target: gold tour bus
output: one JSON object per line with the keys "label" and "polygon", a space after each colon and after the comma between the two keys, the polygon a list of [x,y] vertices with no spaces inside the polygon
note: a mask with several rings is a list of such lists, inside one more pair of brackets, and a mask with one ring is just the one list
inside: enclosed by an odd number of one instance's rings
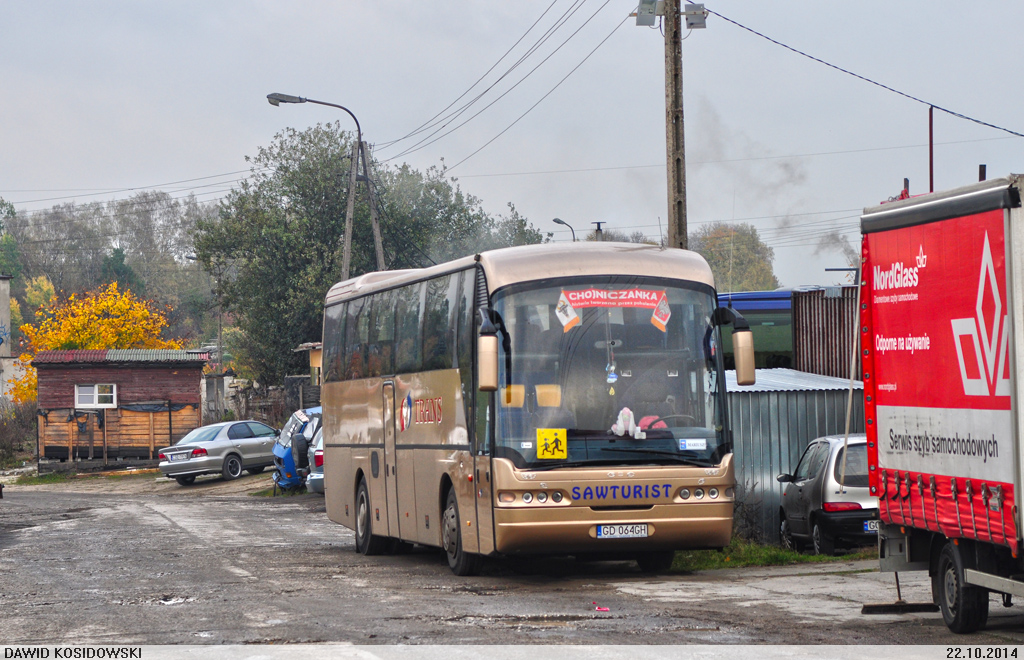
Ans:
{"label": "gold tour bus", "polygon": [[720,548],[729,544],[733,523],[735,483],[719,325],[732,323],[739,385],[754,383],[753,349],[749,327],[740,314],[717,306],[712,271],[697,253],[646,245],[588,242],[507,247],[424,269],[373,272],[334,285],[326,296],[323,338],[323,406],[325,494],[329,519],[355,530],[356,551],[369,555],[392,551],[405,542],[443,548],[456,575],[473,574],[483,556],[562,555],[634,558],[645,572],[667,569],[677,548]]}

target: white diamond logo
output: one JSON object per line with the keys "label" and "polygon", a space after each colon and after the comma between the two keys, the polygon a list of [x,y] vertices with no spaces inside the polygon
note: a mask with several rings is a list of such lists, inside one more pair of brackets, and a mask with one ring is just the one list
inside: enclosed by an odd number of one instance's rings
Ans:
{"label": "white diamond logo", "polygon": [[[1010,383],[1008,375],[1001,372],[1006,359],[1008,344],[1008,335],[1006,331],[1006,316],[1002,312],[1002,305],[987,231],[984,238],[974,318],[951,319],[960,372],[965,394],[971,396],[1010,396]],[[977,378],[969,378],[964,353],[964,340],[967,336],[980,372]],[[991,297],[994,308],[990,318],[986,318],[983,307],[987,292]],[[924,257],[923,248],[917,263]]]}

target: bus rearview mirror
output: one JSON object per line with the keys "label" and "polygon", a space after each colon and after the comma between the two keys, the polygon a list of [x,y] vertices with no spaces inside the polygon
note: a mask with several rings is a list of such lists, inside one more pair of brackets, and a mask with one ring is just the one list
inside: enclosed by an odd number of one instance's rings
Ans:
{"label": "bus rearview mirror", "polygon": [[755,385],[755,372],[754,349],[752,331],[748,330],[735,330],[732,336],[733,342],[737,384],[741,386]]}
{"label": "bus rearview mirror", "polygon": [[477,355],[478,363],[478,390],[488,392],[492,392],[498,390],[498,337],[494,335],[479,335],[478,340]]}

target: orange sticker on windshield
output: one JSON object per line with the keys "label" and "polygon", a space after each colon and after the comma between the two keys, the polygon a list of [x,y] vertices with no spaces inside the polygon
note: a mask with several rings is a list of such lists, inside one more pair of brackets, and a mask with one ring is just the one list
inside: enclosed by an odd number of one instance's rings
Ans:
{"label": "orange sticker on windshield", "polygon": [[555,312],[563,326],[565,333],[580,322],[576,309],[592,307],[653,309],[651,323],[664,333],[671,316],[671,312],[665,291],[654,291],[637,288],[617,290],[607,290],[592,288],[579,290],[562,290]]}

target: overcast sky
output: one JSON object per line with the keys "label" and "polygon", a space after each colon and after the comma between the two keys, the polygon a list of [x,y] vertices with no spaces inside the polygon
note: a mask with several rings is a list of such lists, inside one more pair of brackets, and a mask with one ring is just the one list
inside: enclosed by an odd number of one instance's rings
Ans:
{"label": "overcast sky", "polygon": [[[660,31],[634,25],[635,0],[408,1],[131,2],[6,0],[0,4],[0,195],[21,210],[43,209],[61,201],[106,201],[153,188],[206,200],[221,198],[247,168],[246,158],[284,129],[349,118],[338,110],[309,104],[272,107],[265,94],[277,91],[345,105],[356,114],[378,160],[391,159],[429,133],[390,145],[445,109],[497,63],[492,72],[455,107],[492,88],[443,131],[452,133],[394,160],[422,169],[445,162],[464,190],[482,200],[485,210],[502,214],[509,202],[538,227],[567,242],[570,232],[550,222],[558,216],[584,233],[598,220],[610,228],[658,237],[666,218],[664,44]],[[691,31],[683,43],[688,205],[691,231],[702,223],[733,220],[754,223],[775,251],[775,271],[783,285],[838,283],[842,277],[823,269],[845,265],[842,254],[819,245],[822,237],[842,235],[857,245],[859,210],[899,193],[906,176],[913,195],[928,191],[928,106],[785,49],[722,18],[727,18],[795,49],[919,99],[1015,132],[1024,134],[1024,86],[1022,78],[1024,3],[982,0],[971,4],[906,0],[898,3],[750,2],[708,2],[707,29]],[[935,189],[940,190],[975,182],[982,162],[992,178],[1024,170],[1024,138],[935,111]],[[547,34],[547,38],[504,79],[491,86]]]}

